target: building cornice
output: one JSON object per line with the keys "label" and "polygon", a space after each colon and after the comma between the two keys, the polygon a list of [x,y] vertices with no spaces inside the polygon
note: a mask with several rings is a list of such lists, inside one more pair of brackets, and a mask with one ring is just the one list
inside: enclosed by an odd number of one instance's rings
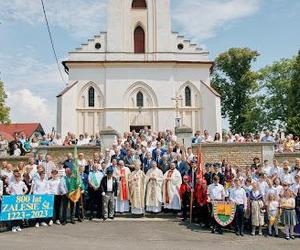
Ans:
{"label": "building cornice", "polygon": [[104,68],[109,67],[126,67],[134,65],[145,66],[155,66],[159,65],[172,66],[174,67],[179,66],[190,66],[197,67],[205,65],[209,65],[211,70],[214,65],[214,61],[178,61],[174,60],[158,61],[109,61],[74,61],[70,60],[68,61],[63,61],[62,63],[65,68],[66,71],[69,71],[69,67],[74,66],[79,66],[100,67]]}

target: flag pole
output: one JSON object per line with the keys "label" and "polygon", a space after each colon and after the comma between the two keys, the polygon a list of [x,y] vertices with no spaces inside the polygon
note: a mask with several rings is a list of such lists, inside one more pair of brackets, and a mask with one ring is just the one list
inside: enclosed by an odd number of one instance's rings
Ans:
{"label": "flag pole", "polygon": [[83,220],[85,217],[85,212],[84,208],[83,197],[82,193],[80,194],[81,206],[82,214]]}
{"label": "flag pole", "polygon": [[192,224],[192,219],[193,207],[194,191],[194,167],[192,164],[192,186],[191,190],[190,205],[190,224]]}
{"label": "flag pole", "polygon": [[[192,167],[192,187],[191,191],[190,208],[190,224],[192,223],[192,219],[193,205],[194,198],[195,178],[195,170],[193,165]],[[197,168],[198,166],[197,172],[198,170],[202,180],[203,176],[203,173],[201,165],[201,154],[200,145],[198,145],[197,150]]]}

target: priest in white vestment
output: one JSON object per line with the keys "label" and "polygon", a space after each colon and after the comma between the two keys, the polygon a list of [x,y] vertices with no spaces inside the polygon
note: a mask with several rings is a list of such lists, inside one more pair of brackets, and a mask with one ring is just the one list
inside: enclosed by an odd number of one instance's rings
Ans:
{"label": "priest in white vestment", "polygon": [[120,213],[129,212],[129,201],[130,197],[129,192],[129,188],[128,179],[131,172],[129,168],[124,166],[126,165],[124,163],[121,159],[118,166],[115,169],[115,177],[117,178],[118,184],[118,193],[116,199],[116,203],[115,211]]}
{"label": "priest in white vestment", "polygon": [[181,208],[181,201],[179,192],[181,184],[182,184],[182,178],[180,173],[176,168],[176,164],[172,162],[170,166],[170,170],[169,170],[164,174],[163,191],[163,197],[164,207],[165,209],[180,210]]}
{"label": "priest in white vestment", "polygon": [[135,170],[129,175],[129,179],[128,179],[130,195],[131,209],[131,213],[133,214],[140,215],[144,214],[145,200],[145,177],[146,177],[144,173],[141,169],[141,163],[138,159],[134,161],[134,166]]}
{"label": "priest in white vestment", "polygon": [[157,163],[153,160],[151,163],[151,168],[147,171],[146,178],[146,211],[148,212],[157,213],[161,212],[162,198],[162,193],[163,175],[162,171],[157,167]]}

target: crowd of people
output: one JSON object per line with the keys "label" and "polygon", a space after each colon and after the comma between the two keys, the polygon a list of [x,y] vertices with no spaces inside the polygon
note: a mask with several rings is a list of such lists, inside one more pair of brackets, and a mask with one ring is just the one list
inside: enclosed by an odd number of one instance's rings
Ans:
{"label": "crowd of people", "polygon": [[276,133],[274,134],[266,129],[262,134],[258,133],[254,134],[249,133],[247,134],[236,134],[234,135],[230,132],[226,133],[221,137],[220,133],[215,133],[214,137],[210,136],[209,132],[206,130],[204,130],[203,135],[199,130],[195,133],[191,141],[196,144],[203,143],[253,143],[266,142],[270,142],[275,144],[275,151],[280,153],[285,152],[300,152],[300,138],[291,134],[285,136],[281,133]]}
{"label": "crowd of people", "polygon": [[[101,141],[100,134],[90,135],[88,133],[80,134],[77,138],[74,133],[69,132],[64,139],[58,133],[54,132],[49,133],[41,137],[34,136],[29,138],[22,132],[16,135],[15,134],[15,139],[9,142],[1,136],[1,131],[0,133],[0,156],[7,156],[7,154],[17,156],[24,155],[32,151],[39,146],[69,146],[73,145],[84,146],[90,145],[91,146],[101,146]],[[221,136],[221,134],[216,132],[214,136],[211,136],[207,130],[204,130],[202,134],[201,131],[197,131],[191,139],[193,144],[208,143],[248,143],[271,142],[275,143],[276,152],[300,152],[300,137],[291,135],[284,136],[280,133],[273,134],[269,131],[264,131],[263,135],[258,133],[254,134],[237,134],[233,135],[231,132],[225,133]],[[171,130],[156,133],[145,127],[144,132],[141,137],[137,131],[124,132],[124,138],[131,140],[141,140],[142,143],[146,145],[149,141],[164,140],[164,138],[171,136],[176,139],[176,137]]]}
{"label": "crowd of people", "polygon": [[[236,166],[232,166],[225,158],[219,163],[203,163],[203,168],[200,163],[200,155],[194,155],[191,148],[185,149],[180,143],[176,142],[176,136],[170,131],[159,133],[155,137],[146,130],[139,133],[126,133],[122,136],[118,136],[112,146],[101,153],[95,152],[93,157],[87,158],[80,152],[75,162],[73,154],[69,153],[65,161],[58,164],[53,163],[50,155],[43,157],[40,153],[36,159],[30,158],[28,163],[21,162],[15,167],[6,162],[2,162],[0,189],[0,195],[49,194],[54,194],[54,214],[53,218],[24,221],[14,221],[9,224],[13,232],[21,231],[21,227],[31,224],[37,226],[50,226],[55,223],[65,225],[68,221],[74,224],[76,219],[80,223],[86,218],[90,219],[99,218],[104,220],[114,219],[115,214],[130,213],[136,216],[143,216],[147,213],[169,213],[180,214],[182,221],[186,220],[190,217],[203,228],[211,229],[212,233],[223,233],[223,228],[218,224],[213,215],[213,203],[221,201],[233,202],[236,206],[234,226],[235,233],[240,236],[244,236],[244,232],[248,232],[252,235],[262,235],[265,226],[268,235],[278,237],[280,223],[284,225],[284,231],[286,240],[295,239],[295,235],[300,233],[300,158],[294,164],[286,161],[281,165],[275,159],[271,164],[267,161],[262,162],[256,157],[246,169]],[[78,165],[81,183],[81,197],[75,204],[70,198],[70,180],[72,176],[72,169]],[[67,209],[71,217],[67,220]]]}

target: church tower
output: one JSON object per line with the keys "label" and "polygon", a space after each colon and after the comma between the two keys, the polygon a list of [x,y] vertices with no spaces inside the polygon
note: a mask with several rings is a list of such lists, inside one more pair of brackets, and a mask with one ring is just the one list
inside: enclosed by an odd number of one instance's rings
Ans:
{"label": "church tower", "polygon": [[109,0],[108,6],[107,25],[107,53],[146,53],[167,52],[171,52],[171,31],[170,8],[170,4],[169,0]]}
{"label": "church tower", "polygon": [[[213,64],[208,57],[209,53],[179,33],[171,31],[170,0],[108,0],[107,11],[107,32],[101,32],[88,40],[79,47],[69,53],[68,59],[62,63],[69,74],[69,85],[57,97],[58,116],[57,121],[58,132],[64,136],[70,131],[78,135],[84,133],[95,134],[109,126],[121,132],[132,130],[138,131],[146,125],[154,131],[161,131],[174,128],[180,116],[181,123],[196,130],[208,129],[210,134],[217,132],[221,133],[221,117],[220,96],[210,85],[210,70]],[[179,101],[174,107],[174,98]]]}

